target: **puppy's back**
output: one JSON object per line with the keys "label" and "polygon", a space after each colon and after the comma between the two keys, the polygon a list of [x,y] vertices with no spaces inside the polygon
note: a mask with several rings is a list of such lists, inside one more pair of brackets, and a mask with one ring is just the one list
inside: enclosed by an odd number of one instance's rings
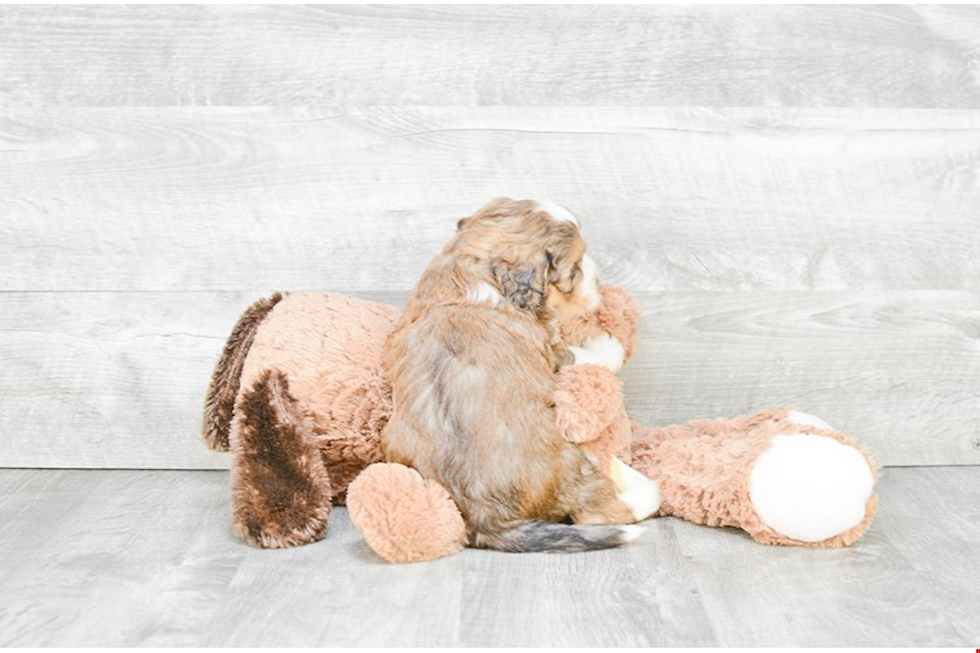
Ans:
{"label": "puppy's back", "polygon": [[564,496],[569,480],[582,474],[582,451],[564,441],[555,425],[553,407],[554,378],[547,352],[547,334],[531,318],[504,314],[484,307],[437,307],[415,322],[397,330],[390,341],[389,359],[393,384],[394,412],[383,437],[386,460],[414,467],[425,477],[439,481],[455,499],[469,528],[471,546],[518,552],[549,551],[586,551],[618,546],[634,538],[636,531],[627,526],[555,524],[567,516],[572,497]]}

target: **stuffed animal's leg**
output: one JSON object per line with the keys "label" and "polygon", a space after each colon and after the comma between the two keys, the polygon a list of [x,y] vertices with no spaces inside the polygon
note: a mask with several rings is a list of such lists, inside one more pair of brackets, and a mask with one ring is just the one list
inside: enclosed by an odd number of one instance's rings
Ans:
{"label": "stuffed animal's leg", "polygon": [[664,499],[660,513],[714,526],[734,526],[744,529],[756,540],[763,543],[830,547],[847,545],[859,538],[869,527],[877,505],[873,490],[877,472],[868,451],[818,418],[800,412],[778,409],[728,420],[701,420],[656,430],[634,424],[633,466],[657,481]]}
{"label": "stuffed animal's leg", "polygon": [[317,541],[323,537],[330,511],[332,494],[330,480],[322,457],[311,438],[311,421],[305,417],[289,391],[287,379],[282,373],[265,371],[239,399],[234,414],[230,437],[233,459],[231,473],[232,522],[236,534],[250,544],[264,548],[290,547]]}

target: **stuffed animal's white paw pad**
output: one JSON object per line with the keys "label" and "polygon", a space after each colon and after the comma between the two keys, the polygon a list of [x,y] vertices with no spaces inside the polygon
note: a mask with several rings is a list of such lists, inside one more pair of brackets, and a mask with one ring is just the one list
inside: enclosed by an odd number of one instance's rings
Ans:
{"label": "stuffed animal's white paw pad", "polygon": [[750,477],[750,499],[757,513],[770,528],[787,537],[805,542],[817,542],[833,537],[858,525],[865,517],[866,503],[873,489],[874,477],[868,462],[858,450],[829,437],[803,434],[792,434],[773,437],[771,447],[757,459]]}

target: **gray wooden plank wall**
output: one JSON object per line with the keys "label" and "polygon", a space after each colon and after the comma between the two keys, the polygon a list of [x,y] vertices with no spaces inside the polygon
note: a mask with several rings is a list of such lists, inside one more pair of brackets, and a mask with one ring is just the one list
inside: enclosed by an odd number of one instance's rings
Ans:
{"label": "gray wooden plank wall", "polygon": [[980,463],[980,8],[964,6],[554,7],[3,6],[0,14],[0,466],[221,468],[228,460],[205,451],[198,438],[200,405],[210,369],[237,315],[253,299],[272,290],[336,290],[398,303],[459,218],[495,195],[556,200],[579,214],[604,279],[637,293],[644,311],[642,352],[624,374],[630,412],[645,423],[660,424],[790,403],[813,411],[868,442],[883,465]]}

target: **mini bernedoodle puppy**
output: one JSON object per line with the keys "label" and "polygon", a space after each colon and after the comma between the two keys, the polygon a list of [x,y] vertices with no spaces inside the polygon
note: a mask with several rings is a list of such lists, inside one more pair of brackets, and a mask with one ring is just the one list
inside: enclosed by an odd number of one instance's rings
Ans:
{"label": "mini bernedoodle puppy", "polygon": [[648,517],[659,503],[655,487],[644,484],[619,495],[611,478],[584,449],[568,442],[557,431],[552,398],[557,370],[577,357],[557,339],[551,319],[594,309],[599,302],[595,265],[585,254],[586,247],[576,219],[564,209],[547,203],[498,199],[459,222],[455,236],[423,273],[389,342],[388,360],[393,387],[393,413],[381,437],[386,460],[415,468],[426,478],[435,479],[451,493],[465,518],[470,546],[508,551],[581,551],[615,547],[637,536],[637,527],[623,526]]}

